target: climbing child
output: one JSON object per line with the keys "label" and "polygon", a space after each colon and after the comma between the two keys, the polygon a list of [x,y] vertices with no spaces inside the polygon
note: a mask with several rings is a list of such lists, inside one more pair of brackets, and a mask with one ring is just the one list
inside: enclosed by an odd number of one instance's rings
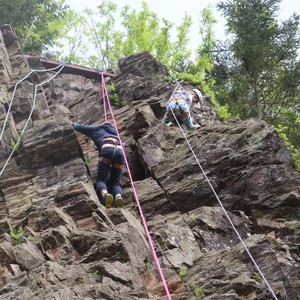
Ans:
{"label": "climbing child", "polygon": [[188,129],[193,129],[201,127],[199,124],[193,124],[193,122],[190,114],[190,110],[193,104],[198,102],[202,100],[202,93],[198,89],[194,89],[190,92],[184,91],[176,91],[172,96],[166,108],[166,112],[163,118],[163,123],[167,126],[171,126],[177,124],[172,112],[173,111],[176,117],[179,122],[182,121],[186,125]]}
{"label": "climbing child", "polygon": [[[119,141],[117,132],[114,126],[108,123],[101,125],[82,125],[71,121],[72,127],[76,130],[91,138],[97,147],[99,152],[98,170],[97,174],[96,185],[102,196],[102,204],[106,206],[106,208],[111,208],[114,200],[116,207],[124,207],[124,201],[122,197],[122,191],[120,183],[120,180],[124,163],[124,158],[122,148]],[[107,184],[108,180],[111,186],[111,190],[112,194],[108,193]]]}

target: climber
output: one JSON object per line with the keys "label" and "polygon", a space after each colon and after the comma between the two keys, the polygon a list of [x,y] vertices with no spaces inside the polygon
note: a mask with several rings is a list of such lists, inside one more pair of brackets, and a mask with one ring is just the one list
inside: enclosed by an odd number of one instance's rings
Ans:
{"label": "climber", "polygon": [[173,93],[172,97],[168,103],[166,108],[166,112],[163,118],[163,123],[167,126],[172,126],[177,124],[172,111],[173,111],[179,123],[183,122],[187,127],[189,129],[193,129],[201,127],[199,124],[193,124],[193,122],[190,114],[190,110],[194,103],[197,103],[202,100],[202,93],[198,89],[194,89],[190,92],[184,91],[177,91]]}
{"label": "climber", "polygon": [[[111,208],[114,202],[116,207],[124,207],[124,201],[122,197],[122,189],[120,184],[120,180],[124,163],[124,156],[115,127],[108,123],[101,125],[83,125],[70,121],[73,128],[78,131],[91,138],[99,151],[99,156],[97,177],[96,182],[97,190],[100,192],[102,199],[101,203],[107,208]],[[112,194],[108,193],[107,182],[109,182],[111,186],[111,190]]]}

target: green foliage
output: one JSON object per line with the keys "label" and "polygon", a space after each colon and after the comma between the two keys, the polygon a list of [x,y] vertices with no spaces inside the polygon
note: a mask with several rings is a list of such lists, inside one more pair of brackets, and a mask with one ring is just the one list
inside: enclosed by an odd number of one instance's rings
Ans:
{"label": "green foliage", "polygon": [[84,161],[87,167],[91,167],[92,165],[92,159],[88,157],[84,159]]}
{"label": "green foliage", "polygon": [[296,148],[300,149],[300,134],[299,136],[300,128],[300,118],[298,110],[297,98],[298,100],[300,96],[292,97],[293,100],[294,98],[294,104],[289,107],[282,107],[279,114],[275,115],[271,118],[269,118],[266,120],[276,128],[280,128],[280,127],[284,128],[284,132],[288,138],[291,144],[293,144]]}
{"label": "green foliage", "polygon": [[274,124],[276,118],[280,117],[283,108],[289,108],[299,102],[299,92],[297,92],[300,79],[298,50],[300,45],[299,32],[299,15],[294,15],[280,24],[277,20],[280,0],[233,0],[219,3],[218,7],[226,18],[229,38],[223,45],[219,44],[215,50],[217,54],[215,58],[216,64],[212,73],[216,79],[216,88],[218,99],[221,105],[228,103],[232,115],[239,115],[243,118],[256,117],[266,120]]}
{"label": "green foliage", "polygon": [[17,152],[18,151],[20,146],[21,146],[22,142],[21,140],[18,142],[13,141],[15,140],[11,140],[11,146],[13,149],[13,150]]}
{"label": "green foliage", "polygon": [[194,82],[195,80],[203,89],[206,93],[212,96],[214,95],[214,87],[215,81],[211,75],[211,71],[214,63],[213,61],[213,57],[211,54],[214,46],[216,42],[213,31],[213,27],[216,21],[212,14],[211,5],[201,11],[201,24],[200,31],[202,44],[197,48],[197,56],[195,62],[190,64],[187,73],[192,74]]}
{"label": "green foliage", "polygon": [[120,108],[126,105],[125,104],[122,100],[121,100],[116,92],[115,86],[113,84],[109,84],[107,85],[106,86],[110,96],[110,98],[112,101],[114,106],[118,107],[116,108]]}
{"label": "green foliage", "polygon": [[22,226],[13,225],[13,229],[10,233],[10,234],[13,238],[15,241],[20,242],[22,240],[23,236],[23,230]]}
{"label": "green foliage", "polygon": [[226,104],[222,106],[214,99],[212,99],[212,104],[219,119],[223,121],[225,121],[231,118],[232,118],[232,116],[230,112],[229,113],[229,108],[227,104]]}
{"label": "green foliage", "polygon": [[185,81],[187,81],[193,83],[194,85],[198,85],[202,86],[202,84],[204,84],[203,76],[200,74],[199,73],[193,74],[185,72],[183,73],[176,73],[176,78],[179,78]]}
{"label": "green foliage", "polygon": [[121,15],[123,18],[122,24],[125,30],[126,34],[126,39],[123,45],[123,54],[128,55],[137,52],[141,52],[147,50],[151,53],[153,53],[155,48],[156,41],[159,31],[159,20],[156,14],[150,11],[147,3],[142,1],[142,9],[139,13],[135,10],[131,10],[127,4],[122,10]]}
{"label": "green foliage", "polygon": [[194,224],[195,222],[197,217],[195,213],[192,213],[190,216],[191,219]]}
{"label": "green foliage", "polygon": [[[186,283],[184,283],[184,284],[186,288],[189,292],[194,294],[197,300],[198,299],[202,299],[204,297],[204,293],[203,293],[202,289],[197,286],[191,286]],[[181,269],[178,274],[183,282],[185,282],[185,278],[187,274],[187,269],[185,268]]]}
{"label": "green foliage", "polygon": [[71,10],[66,10],[65,15],[63,22],[60,21],[61,31],[60,38],[55,41],[55,46],[51,52],[47,52],[44,54],[48,57],[69,63],[82,64],[84,65],[87,64],[89,51],[87,43],[87,27],[88,27],[86,18]]}
{"label": "green foliage", "polygon": [[259,283],[260,281],[261,283],[262,279],[260,275],[256,272],[252,272],[251,274],[251,278],[255,280],[255,281]]}
{"label": "green foliage", "polygon": [[285,132],[286,132],[287,128],[279,124],[277,128],[276,129],[279,134],[280,138],[282,139],[289,150],[290,150],[293,157],[295,161],[295,166],[297,171],[300,172],[300,150],[296,148],[295,147],[290,141],[288,137]]}
{"label": "green foliage", "polygon": [[179,271],[179,275],[181,279],[184,279],[186,277],[187,273],[187,269],[182,269]]}
{"label": "green foliage", "polygon": [[184,285],[186,289],[189,293],[193,293],[196,298],[196,299],[200,299],[204,298],[204,294],[202,290],[202,289],[197,286],[193,286],[186,283],[184,283]]}
{"label": "green foliage", "polygon": [[94,276],[96,276],[100,275],[100,274],[99,270],[97,270],[90,273]]}
{"label": "green foliage", "polygon": [[194,294],[197,300],[198,299],[202,299],[204,297],[204,293],[203,293],[202,289],[196,286],[194,290]]}
{"label": "green foliage", "polygon": [[186,72],[191,64],[191,52],[188,46],[189,41],[188,34],[190,30],[192,24],[192,20],[189,15],[185,14],[183,21],[181,25],[177,27],[177,36],[176,40],[172,45],[169,41],[169,47],[171,56],[166,54],[158,56],[158,59],[163,63],[170,69],[175,73],[180,72]]}
{"label": "green foliage", "polygon": [[112,2],[108,0],[104,0],[98,7],[98,11],[85,10],[85,12],[88,18],[87,27],[86,31],[88,36],[91,36],[90,41],[96,51],[97,56],[91,56],[91,63],[90,65],[103,70],[110,68],[117,70],[118,68],[118,59],[121,57],[120,52],[120,46],[118,43],[122,37],[115,29],[115,24],[116,20],[115,15],[117,11],[117,5]]}
{"label": "green foliage", "polygon": [[53,44],[54,40],[59,36],[61,27],[59,21],[63,21],[65,12],[68,7],[63,5],[64,1],[62,0],[16,0],[12,1],[6,0],[0,0],[0,25],[5,24],[11,24],[15,31],[23,51],[28,52],[28,51],[35,52],[39,54],[45,49]]}
{"label": "green foliage", "polygon": [[[107,70],[108,69],[118,70],[118,60],[140,52],[147,51],[170,69],[182,72],[187,70],[191,62],[191,51],[188,46],[189,39],[188,36],[192,23],[191,17],[186,14],[177,29],[175,41],[171,41],[171,31],[174,24],[165,19],[161,19],[154,13],[150,11],[147,2],[141,2],[142,7],[140,11],[133,10],[127,4],[119,10],[116,4],[109,0],[105,0],[97,7],[97,11],[85,10],[85,15],[79,16],[66,11],[64,23],[61,28],[64,28],[64,38],[59,40],[56,45],[56,51],[47,54],[50,56],[60,60],[88,65],[94,68]],[[88,43],[97,54],[93,54],[83,41],[86,40],[86,37],[90,37]],[[117,30],[116,19],[122,26],[122,30]]]}
{"label": "green foliage", "polygon": [[232,117],[228,110],[228,106],[226,103],[224,106],[220,106],[218,110],[218,115],[219,119],[223,120],[227,120],[231,118]]}

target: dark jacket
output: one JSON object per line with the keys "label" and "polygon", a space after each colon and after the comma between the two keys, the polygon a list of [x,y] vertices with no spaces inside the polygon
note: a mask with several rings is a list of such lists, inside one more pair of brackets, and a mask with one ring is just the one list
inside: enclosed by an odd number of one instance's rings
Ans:
{"label": "dark jacket", "polygon": [[103,124],[105,125],[82,125],[76,122],[72,123],[72,127],[77,131],[78,131],[91,138],[99,150],[100,150],[101,146],[101,142],[104,138],[111,137],[118,139],[118,135],[116,130],[114,126],[113,126],[108,123]]}

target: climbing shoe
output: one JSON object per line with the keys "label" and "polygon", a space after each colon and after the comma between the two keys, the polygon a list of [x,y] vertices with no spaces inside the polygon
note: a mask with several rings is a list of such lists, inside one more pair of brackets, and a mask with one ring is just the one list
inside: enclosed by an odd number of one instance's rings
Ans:
{"label": "climbing shoe", "polygon": [[103,198],[103,205],[108,209],[112,207],[113,197],[111,194],[107,193],[106,193]]}
{"label": "climbing shoe", "polygon": [[116,207],[121,208],[124,206],[124,201],[122,197],[117,197],[116,200]]}

